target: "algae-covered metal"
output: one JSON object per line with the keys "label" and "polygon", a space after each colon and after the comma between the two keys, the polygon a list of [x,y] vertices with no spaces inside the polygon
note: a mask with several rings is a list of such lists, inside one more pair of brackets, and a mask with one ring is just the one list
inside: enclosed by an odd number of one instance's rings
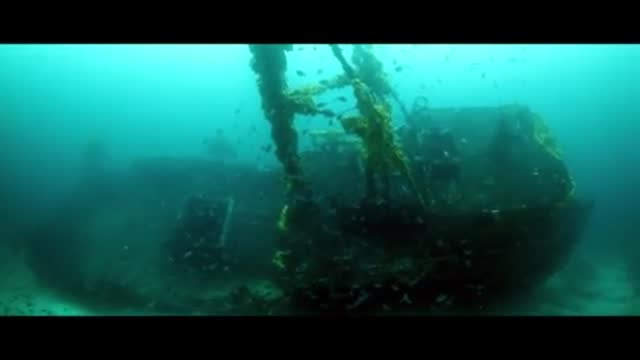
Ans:
{"label": "algae-covered metal", "polygon": [[[322,151],[314,150],[302,154],[303,164],[309,168],[310,179],[315,185],[327,182],[332,186],[322,186],[323,196],[329,199],[323,206],[323,215],[316,218],[324,224],[305,244],[283,240],[281,250],[287,253],[282,271],[281,284],[291,292],[297,306],[306,311],[382,311],[454,305],[481,305],[498,296],[515,291],[530,289],[561,268],[578,239],[590,206],[574,198],[574,185],[568,170],[550,141],[552,137],[540,116],[521,106],[498,107],[447,109],[425,109],[413,112],[410,124],[398,130],[399,143],[405,151],[419,187],[426,192],[426,213],[402,176],[395,177],[390,202],[363,202],[365,173],[356,166],[350,172],[340,167],[353,162],[358,155],[356,150],[332,153],[333,162],[321,162]],[[447,301],[437,301],[442,295],[446,294]]]}

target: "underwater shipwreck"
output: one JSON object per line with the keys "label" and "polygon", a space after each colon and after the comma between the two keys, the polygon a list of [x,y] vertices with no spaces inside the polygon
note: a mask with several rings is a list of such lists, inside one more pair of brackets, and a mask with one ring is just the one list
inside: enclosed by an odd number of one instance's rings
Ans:
{"label": "underwater shipwreck", "polygon": [[[290,45],[251,45],[251,70],[255,73],[265,119],[270,123],[275,155],[282,166],[275,170],[262,170],[253,166],[195,158],[153,158],[137,160],[127,175],[109,179],[98,171],[80,185],[61,210],[29,236],[26,255],[40,280],[71,296],[104,307],[117,306],[157,313],[186,314],[414,314],[461,309],[480,310],[501,299],[533,290],[565,265],[581,235],[592,205],[576,195],[574,181],[544,120],[531,109],[521,105],[465,108],[433,108],[420,96],[407,108],[400,102],[371,46],[355,45],[351,59],[345,58],[341,46],[329,45],[343,72],[336,77],[290,90],[285,76]],[[330,130],[309,131],[312,147],[299,151],[295,115],[319,116],[336,123]],[[351,114],[340,114],[313,99],[324,92],[348,88],[357,101]],[[396,128],[392,124],[392,103],[398,105],[404,118]],[[106,235],[94,231],[97,225],[113,230]]]}

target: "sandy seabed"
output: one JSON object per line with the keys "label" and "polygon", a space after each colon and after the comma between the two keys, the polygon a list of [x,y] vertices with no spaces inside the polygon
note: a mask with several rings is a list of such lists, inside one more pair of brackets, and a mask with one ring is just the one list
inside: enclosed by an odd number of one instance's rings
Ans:
{"label": "sandy seabed", "polygon": [[[569,270],[560,272],[548,280],[547,284],[525,301],[500,308],[493,315],[565,316],[605,316],[640,315],[640,296],[636,294],[632,283],[621,262],[613,259],[592,264],[588,276],[568,274]],[[41,287],[22,258],[14,256],[2,264],[0,283],[0,316],[75,316],[130,315],[154,315],[142,312],[137,313],[130,310],[96,311],[80,304],[63,299],[54,292]]]}

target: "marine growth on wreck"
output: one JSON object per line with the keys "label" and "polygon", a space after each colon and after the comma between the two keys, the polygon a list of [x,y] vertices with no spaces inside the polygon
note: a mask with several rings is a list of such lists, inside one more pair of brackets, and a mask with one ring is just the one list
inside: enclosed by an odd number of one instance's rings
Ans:
{"label": "marine growth on wreck", "polygon": [[[254,163],[229,162],[219,157],[144,157],[133,162],[126,176],[109,183],[105,178],[106,149],[102,141],[89,142],[84,151],[87,179],[57,213],[25,236],[24,255],[40,281],[74,297],[87,298],[99,306],[110,303],[126,308],[143,309],[145,313],[238,315],[355,314],[401,314],[463,312],[481,312],[506,296],[527,294],[564,266],[578,241],[592,205],[580,198],[551,129],[536,109],[511,104],[471,107],[436,107],[423,94],[399,93],[385,69],[382,55],[371,45],[322,45],[337,73],[315,81],[301,80],[297,88],[287,77],[293,44],[249,44],[250,65],[243,69],[255,77],[255,90],[260,99],[260,116],[250,120],[267,124],[270,142],[261,156],[273,156],[276,168],[257,168]],[[238,155],[220,129],[215,137],[203,141],[209,153]],[[333,102],[319,98],[335,91],[347,91]],[[150,244],[157,244],[154,254],[145,252]],[[308,119],[309,129],[301,126]]]}
{"label": "marine growth on wreck", "polygon": [[[434,128],[432,123],[447,123],[454,112],[450,109],[435,110],[425,106],[415,106],[410,113],[397,101],[407,121],[404,134],[397,134],[392,126],[390,98],[398,100],[370,46],[354,45],[353,66],[347,61],[338,45],[328,45],[344,72],[339,84],[352,86],[359,114],[338,117],[345,134],[360,138],[364,163],[362,184],[344,183],[344,188],[365,186],[363,202],[324,209],[296,233],[285,233],[272,262],[281,272],[280,285],[292,296],[295,306],[308,311],[384,312],[406,307],[460,303],[482,303],[496,294],[517,287],[501,277],[502,272],[515,270],[500,269],[498,257],[511,258],[521,251],[539,251],[555,242],[566,242],[556,256],[566,256],[576,236],[570,233],[565,241],[552,235],[558,220],[583,209],[577,204],[539,201],[534,193],[518,195],[521,182],[543,171],[551,172],[553,180],[541,183],[539,191],[567,200],[573,192],[573,183],[560,159],[554,143],[540,117],[525,108],[508,106],[501,109],[473,109],[455,116],[464,118],[485,117],[489,119],[484,130],[464,129],[459,133],[448,129]],[[523,150],[523,143],[514,141],[514,131],[535,141],[539,147],[525,150],[536,153],[542,170],[531,170],[516,158],[509,160]],[[316,114],[311,96],[326,91],[326,87],[310,85],[301,90],[293,90],[300,114]],[[400,175],[412,197],[399,201],[399,193],[392,192],[394,174]],[[277,227],[287,231],[290,208],[285,205]],[[486,144],[486,152],[466,149],[469,141]],[[544,274],[555,266],[550,263],[537,270],[521,269]],[[535,242],[539,237],[545,238],[547,243]],[[323,115],[332,116],[333,112],[325,109]],[[481,155],[482,160],[464,161]],[[415,173],[420,173],[420,182],[416,181]],[[529,224],[538,223],[535,231]],[[531,243],[514,239],[531,239]],[[413,160],[404,151],[406,146]],[[331,139],[340,139],[335,133]]]}

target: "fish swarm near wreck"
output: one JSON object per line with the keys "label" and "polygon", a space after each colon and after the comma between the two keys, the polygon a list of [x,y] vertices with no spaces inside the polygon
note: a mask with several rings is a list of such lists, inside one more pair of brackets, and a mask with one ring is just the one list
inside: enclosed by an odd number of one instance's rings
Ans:
{"label": "fish swarm near wreck", "polygon": [[[306,178],[321,186],[313,189],[329,201],[310,202],[288,201],[280,214],[277,247],[272,262],[278,275],[273,279],[286,295],[286,305],[295,311],[318,313],[368,313],[434,310],[482,308],[505,296],[520,294],[541,284],[567,261],[590,211],[590,204],[574,201],[574,186],[555,141],[542,120],[524,107],[432,109],[426,101],[417,102],[410,114],[404,109],[408,129],[415,135],[393,132],[390,101],[399,99],[389,84],[381,62],[376,59],[370,46],[356,45],[349,64],[338,45],[329,46],[342,67],[343,75],[289,91],[284,78],[286,59],[284,46],[253,46],[254,70],[257,74],[264,110],[273,126],[274,141],[281,150],[279,155],[289,181],[302,179],[301,160],[308,168]],[[293,118],[296,113],[331,116],[331,111],[314,102],[313,96],[344,86],[351,86],[357,104],[355,116],[338,117],[344,131],[322,131],[309,133],[318,149],[298,155]],[[360,174],[343,174],[358,154],[351,140],[362,148],[365,167],[365,204],[357,203]],[[445,124],[446,132],[429,131],[426,141],[417,141],[418,131],[430,129],[435,124]],[[288,192],[296,201],[301,194],[291,185]],[[310,195],[308,182],[301,182],[303,194]],[[394,172],[399,173],[404,184],[395,182]],[[335,150],[348,145],[351,151]],[[314,161],[320,154],[325,161]],[[391,194],[397,187],[402,194]]]}

